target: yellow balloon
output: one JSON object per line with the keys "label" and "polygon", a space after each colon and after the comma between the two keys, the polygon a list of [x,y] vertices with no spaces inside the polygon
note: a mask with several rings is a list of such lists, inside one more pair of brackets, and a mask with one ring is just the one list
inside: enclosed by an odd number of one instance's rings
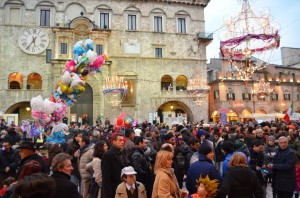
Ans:
{"label": "yellow balloon", "polygon": [[64,84],[61,82],[60,81],[59,85],[62,93],[67,93],[68,89],[68,86]]}

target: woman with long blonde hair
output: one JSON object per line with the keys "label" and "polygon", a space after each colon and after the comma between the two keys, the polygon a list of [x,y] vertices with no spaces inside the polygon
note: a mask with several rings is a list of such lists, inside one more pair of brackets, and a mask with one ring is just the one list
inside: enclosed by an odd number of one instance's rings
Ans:
{"label": "woman with long blonde hair", "polygon": [[223,197],[225,198],[227,194],[229,198],[263,198],[263,190],[258,180],[256,173],[248,167],[246,157],[244,153],[238,152],[231,157],[228,166],[229,166],[228,170],[224,175],[221,186],[219,192],[219,197]]}
{"label": "woman with long blonde hair", "polygon": [[188,191],[184,190],[182,190],[179,188],[177,180],[172,167],[173,157],[173,153],[169,151],[163,150],[162,150],[157,153],[154,171],[156,176],[155,179],[154,185],[153,187],[152,198],[168,198],[172,197],[177,198],[186,198],[188,195]]}

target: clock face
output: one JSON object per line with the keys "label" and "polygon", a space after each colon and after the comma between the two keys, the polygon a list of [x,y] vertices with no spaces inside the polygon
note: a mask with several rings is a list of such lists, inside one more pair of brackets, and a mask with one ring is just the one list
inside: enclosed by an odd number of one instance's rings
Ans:
{"label": "clock face", "polygon": [[48,47],[49,43],[49,37],[47,33],[42,29],[38,28],[29,28],[25,30],[24,30],[19,37],[18,42],[19,46],[25,53],[32,54],[39,54],[41,53]]}

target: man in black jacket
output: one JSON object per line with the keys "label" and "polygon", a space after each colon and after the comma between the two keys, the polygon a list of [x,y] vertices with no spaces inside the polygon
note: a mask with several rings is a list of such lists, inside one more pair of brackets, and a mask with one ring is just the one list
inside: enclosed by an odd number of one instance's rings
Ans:
{"label": "man in black jacket", "polygon": [[55,198],[67,198],[65,197],[74,198],[82,198],[78,191],[78,187],[72,182],[70,180],[71,173],[73,169],[71,161],[71,156],[65,153],[59,153],[53,158],[52,163],[52,169],[53,173],[51,176],[55,181],[56,187]]}
{"label": "man in black jacket", "polygon": [[263,189],[264,195],[265,198],[266,196],[266,185],[264,177],[261,171],[261,168],[265,168],[264,161],[264,155],[262,151],[263,149],[263,143],[261,140],[257,139],[256,139],[252,141],[253,147],[249,149],[250,158],[249,165],[252,170],[255,171],[255,172],[260,183]]}
{"label": "man in black jacket", "polygon": [[278,198],[291,198],[293,197],[293,193],[296,187],[296,175],[295,170],[296,156],[294,152],[288,145],[288,140],[285,136],[281,136],[279,139],[279,148],[277,152],[274,157],[274,163],[272,164],[268,164],[268,168],[272,169],[273,171],[273,188]]}
{"label": "man in black jacket", "polygon": [[116,191],[117,187],[122,181],[120,176],[121,172],[124,167],[129,166],[129,161],[125,154],[123,149],[124,147],[124,138],[122,134],[118,133],[113,136],[112,137],[112,146],[110,150],[108,152],[104,153],[101,161],[102,181],[103,181],[102,188],[102,197],[109,198],[114,198],[115,196]]}
{"label": "man in black jacket", "polygon": [[0,151],[0,183],[2,184],[3,181],[8,177],[15,177],[16,171],[17,168],[20,162],[20,159],[17,151],[13,149],[12,150],[12,145],[10,140],[6,138],[5,137],[2,144],[4,149]]}
{"label": "man in black jacket", "polygon": [[40,167],[36,168],[40,170],[38,172],[48,173],[49,172],[49,168],[47,167],[45,162],[42,157],[37,154],[35,154],[35,146],[33,142],[23,141],[25,142],[21,142],[18,148],[19,148],[19,153],[21,160],[20,164],[15,177],[18,180],[23,178],[21,177],[27,176],[28,174],[28,172],[30,172],[32,168],[31,167],[36,164],[40,165]]}
{"label": "man in black jacket", "polygon": [[144,152],[147,148],[147,141],[142,137],[137,137],[135,141],[136,148],[133,151],[130,157],[132,165],[134,169],[137,173],[136,177],[137,181],[138,181],[144,184],[147,192],[147,197],[151,197],[152,193],[152,188],[151,183],[155,182],[151,180],[153,178],[151,174],[150,173],[149,165],[147,160],[144,154]]}

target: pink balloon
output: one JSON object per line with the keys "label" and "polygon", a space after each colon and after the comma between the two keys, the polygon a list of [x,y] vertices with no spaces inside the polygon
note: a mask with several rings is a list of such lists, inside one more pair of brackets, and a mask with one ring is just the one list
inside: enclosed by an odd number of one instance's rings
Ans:
{"label": "pink balloon", "polygon": [[108,56],[104,54],[105,55],[97,56],[97,57],[95,61],[93,63],[94,68],[95,66],[95,69],[100,69],[101,66],[105,61],[106,60],[108,59]]}
{"label": "pink balloon", "polygon": [[75,71],[75,66],[76,64],[74,60],[70,60],[72,61],[67,62],[65,66],[65,70],[72,72]]}

